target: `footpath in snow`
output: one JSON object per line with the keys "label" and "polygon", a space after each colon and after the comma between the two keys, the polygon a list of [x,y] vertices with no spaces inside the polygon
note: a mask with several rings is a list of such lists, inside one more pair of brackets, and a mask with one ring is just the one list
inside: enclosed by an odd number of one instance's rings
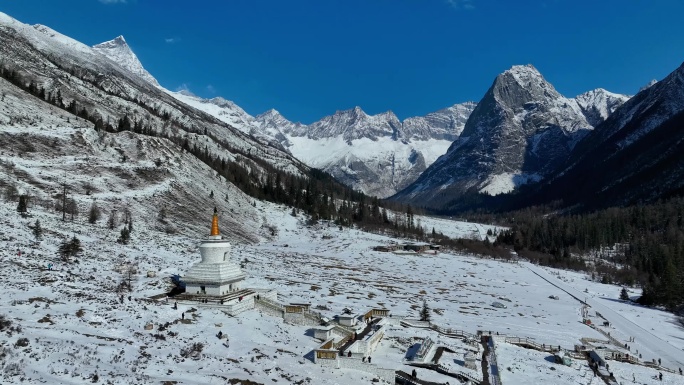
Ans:
{"label": "footpath in snow", "polygon": [[[523,262],[523,264],[533,272],[548,281],[553,285],[573,296],[586,302],[594,311],[598,312],[610,322],[612,326],[623,335],[634,337],[635,342],[623,341],[629,344],[632,351],[638,350],[643,357],[643,360],[661,359],[662,365],[675,370],[679,368],[684,368],[684,352],[651,332],[649,329],[658,327],[658,325],[639,325],[629,320],[614,310],[597,300],[586,296],[583,292],[566,284],[554,276],[544,269],[531,263]],[[648,322],[645,318],[643,322]]]}

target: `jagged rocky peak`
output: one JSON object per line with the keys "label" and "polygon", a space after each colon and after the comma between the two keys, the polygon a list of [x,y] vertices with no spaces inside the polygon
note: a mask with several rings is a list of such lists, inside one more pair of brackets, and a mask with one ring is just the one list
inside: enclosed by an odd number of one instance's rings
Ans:
{"label": "jagged rocky peak", "polygon": [[200,98],[188,89],[181,89],[177,91],[178,94],[189,97],[198,98]]}
{"label": "jagged rocky peak", "polygon": [[119,35],[119,36],[112,40],[95,45],[94,48],[105,48],[110,49],[118,47],[125,47],[125,49],[130,50],[127,43],[126,42],[125,38],[121,35]]}
{"label": "jagged rocky peak", "polygon": [[562,97],[551,84],[547,82],[538,70],[533,65],[516,65],[497,76],[491,89],[493,95],[496,101],[513,108],[520,107],[529,102],[544,102],[550,99],[557,99]]}
{"label": "jagged rocky peak", "polygon": [[257,121],[263,124],[284,124],[289,125],[294,124],[287,119],[278,111],[274,109],[269,109],[263,113],[256,116]]}
{"label": "jagged rocky peak", "polygon": [[478,104],[474,102],[465,102],[448,107],[428,114],[424,116],[413,117],[405,119],[402,125],[402,137],[411,140],[418,140],[441,139],[452,141],[456,140],[461,133],[470,115]]}
{"label": "jagged rocky peak", "polygon": [[282,135],[285,134],[295,136],[306,136],[307,126],[298,122],[294,123],[287,119],[275,109],[271,109],[261,114],[257,115],[255,119],[263,132],[273,133]]}
{"label": "jagged rocky peak", "polygon": [[543,77],[539,71],[532,65],[528,64],[529,65],[515,65],[510,68],[504,72],[501,76],[505,76],[510,75],[514,77],[518,81],[520,85],[524,87],[528,86],[534,82],[543,81]]}
{"label": "jagged rocky peak", "polygon": [[268,110],[258,115],[257,114],[257,118],[265,119],[282,117],[282,113],[281,115],[280,112],[275,109],[272,108]]}
{"label": "jagged rocky peak", "polygon": [[204,102],[210,103],[220,107],[229,108],[241,108],[231,100],[228,100],[222,97],[213,97],[215,98],[208,99],[204,99]]}
{"label": "jagged rocky peak", "polygon": [[606,120],[614,111],[628,100],[630,99],[630,96],[610,92],[602,88],[598,88],[577,96],[575,99],[582,110],[588,122],[594,127]]}
{"label": "jagged rocky peak", "polygon": [[592,127],[587,121],[576,101],[563,96],[531,65],[512,67],[497,76],[492,85],[471,113],[460,136],[443,156],[434,163],[411,185],[396,195],[399,200],[415,203],[419,202],[429,207],[439,207],[469,190],[475,190],[495,195],[510,191],[518,186],[540,178],[550,172],[565,159],[572,148]]}
{"label": "jagged rocky peak", "polygon": [[349,143],[356,139],[367,138],[375,140],[379,137],[386,136],[396,136],[401,127],[401,123],[394,113],[390,111],[376,115],[368,115],[358,106],[352,109],[337,111],[332,115],[324,118],[308,126],[309,128],[307,136],[313,139],[327,138],[341,136]]}
{"label": "jagged rocky peak", "polygon": [[649,88],[656,84],[658,81],[656,79],[652,79],[651,81],[639,89],[639,93],[640,92]]}
{"label": "jagged rocky peak", "polygon": [[123,36],[119,36],[112,40],[95,45],[92,48],[101,54],[138,77],[156,86],[160,86],[157,81],[148,71],[146,71],[137,57],[131,49]]}

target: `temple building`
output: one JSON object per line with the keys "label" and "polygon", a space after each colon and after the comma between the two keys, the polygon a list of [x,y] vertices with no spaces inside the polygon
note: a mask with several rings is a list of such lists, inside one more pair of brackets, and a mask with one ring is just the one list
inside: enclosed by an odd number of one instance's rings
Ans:
{"label": "temple building", "polygon": [[214,208],[210,235],[200,243],[201,261],[194,264],[183,278],[186,285],[186,295],[198,295],[204,297],[222,297],[241,290],[241,286],[245,276],[240,267],[230,259],[231,244],[220,235],[217,210]]}

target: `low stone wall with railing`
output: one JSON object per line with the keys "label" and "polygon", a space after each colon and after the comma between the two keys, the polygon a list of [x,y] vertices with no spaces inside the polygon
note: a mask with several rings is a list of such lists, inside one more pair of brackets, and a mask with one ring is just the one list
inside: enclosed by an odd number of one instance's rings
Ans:
{"label": "low stone wall with railing", "polygon": [[255,301],[255,306],[261,311],[272,316],[281,317],[281,319],[284,315],[284,308],[279,304],[267,298],[262,297]]}

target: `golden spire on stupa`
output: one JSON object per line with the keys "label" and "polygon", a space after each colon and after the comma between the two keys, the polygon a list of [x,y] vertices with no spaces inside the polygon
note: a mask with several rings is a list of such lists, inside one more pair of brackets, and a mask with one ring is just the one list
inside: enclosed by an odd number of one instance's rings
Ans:
{"label": "golden spire on stupa", "polygon": [[216,236],[220,235],[220,233],[218,223],[218,218],[217,209],[215,206],[213,216],[210,236]]}

